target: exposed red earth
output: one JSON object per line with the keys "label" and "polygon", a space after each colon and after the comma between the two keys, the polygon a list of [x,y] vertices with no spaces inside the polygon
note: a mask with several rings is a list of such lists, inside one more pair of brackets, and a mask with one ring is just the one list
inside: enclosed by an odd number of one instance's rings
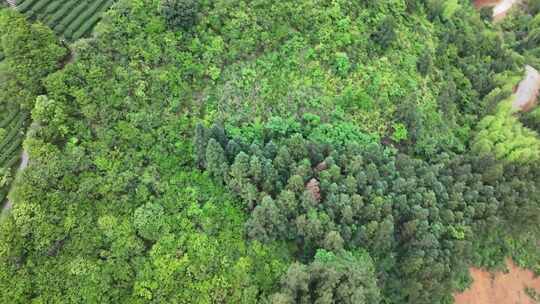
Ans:
{"label": "exposed red earth", "polygon": [[474,3],[474,4],[476,8],[480,8],[488,6],[493,6],[498,5],[496,4],[502,0],[476,0]]}
{"label": "exposed red earth", "polygon": [[473,267],[470,271],[474,281],[471,287],[463,293],[455,294],[455,304],[537,304],[525,291],[525,287],[533,288],[538,293],[540,293],[540,277],[535,277],[532,271],[523,269],[516,266],[511,260],[507,260],[508,273],[499,272],[493,273]]}

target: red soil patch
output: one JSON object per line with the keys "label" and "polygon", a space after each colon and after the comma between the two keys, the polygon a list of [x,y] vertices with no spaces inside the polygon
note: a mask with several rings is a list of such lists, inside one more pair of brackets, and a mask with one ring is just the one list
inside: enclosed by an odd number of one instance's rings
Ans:
{"label": "red soil patch", "polygon": [[500,0],[476,0],[475,2],[474,0],[474,5],[476,8],[480,8],[490,6],[494,6],[500,2]]}
{"label": "red soil patch", "polygon": [[455,304],[535,304],[537,303],[524,292],[526,287],[534,288],[540,294],[540,278],[534,276],[533,272],[517,267],[510,259],[507,262],[508,273],[496,272],[498,273],[491,273],[484,270],[473,268],[470,271],[474,281],[471,287],[463,293],[455,295]]}

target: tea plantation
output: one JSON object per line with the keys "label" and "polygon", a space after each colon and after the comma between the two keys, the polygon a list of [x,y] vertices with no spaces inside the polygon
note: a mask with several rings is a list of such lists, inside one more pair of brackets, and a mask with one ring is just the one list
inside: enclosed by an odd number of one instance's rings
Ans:
{"label": "tea plantation", "polygon": [[40,20],[50,27],[58,34],[69,40],[77,40],[90,32],[100,19],[102,15],[116,0],[83,0],[85,1],[71,0],[16,0],[17,9],[31,19],[36,19]]}

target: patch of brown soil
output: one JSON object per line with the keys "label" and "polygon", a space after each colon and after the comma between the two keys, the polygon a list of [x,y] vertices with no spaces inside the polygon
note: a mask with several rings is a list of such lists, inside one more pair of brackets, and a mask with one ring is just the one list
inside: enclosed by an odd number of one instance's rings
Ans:
{"label": "patch of brown soil", "polygon": [[511,260],[507,260],[508,273],[496,272],[498,273],[491,273],[484,270],[473,268],[470,271],[474,281],[471,287],[463,293],[455,294],[455,304],[535,304],[537,303],[524,292],[526,287],[534,288],[540,294],[540,278],[534,276],[533,272],[517,267]]}

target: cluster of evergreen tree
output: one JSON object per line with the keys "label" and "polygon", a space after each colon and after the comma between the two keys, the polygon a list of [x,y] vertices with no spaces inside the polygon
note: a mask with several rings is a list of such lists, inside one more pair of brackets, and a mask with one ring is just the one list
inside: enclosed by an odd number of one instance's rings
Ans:
{"label": "cluster of evergreen tree", "polygon": [[316,303],[324,304],[339,303],[347,304],[364,303],[378,303],[380,299],[380,294],[374,272],[373,262],[367,253],[363,252],[350,253],[342,250],[336,254],[325,250],[318,250],[312,263],[305,265],[298,263],[292,263],[283,278],[280,291],[272,296],[270,303],[275,304]]}
{"label": "cluster of evergreen tree", "polygon": [[413,299],[418,303],[431,303],[451,298],[450,292],[458,284],[471,260],[471,242],[488,227],[518,220],[525,227],[536,224],[540,210],[536,198],[539,193],[540,172],[531,167],[506,166],[487,156],[477,157],[442,154],[428,162],[395,153],[377,144],[360,144],[350,141],[343,145],[332,145],[311,140],[305,137],[305,133],[276,133],[269,127],[263,130],[263,138],[250,141],[240,137],[229,137],[222,127],[215,125],[209,129],[199,126],[196,141],[198,160],[216,181],[223,183],[241,198],[251,215],[245,226],[250,237],[267,243],[277,240],[285,240],[296,244],[298,258],[309,260],[319,248],[331,251],[366,249],[376,262],[380,282],[391,295],[385,294],[396,303]]}
{"label": "cluster of evergreen tree", "polygon": [[540,134],[540,108],[536,108],[530,112],[523,115],[522,120],[525,126],[537,132],[537,134]]}

